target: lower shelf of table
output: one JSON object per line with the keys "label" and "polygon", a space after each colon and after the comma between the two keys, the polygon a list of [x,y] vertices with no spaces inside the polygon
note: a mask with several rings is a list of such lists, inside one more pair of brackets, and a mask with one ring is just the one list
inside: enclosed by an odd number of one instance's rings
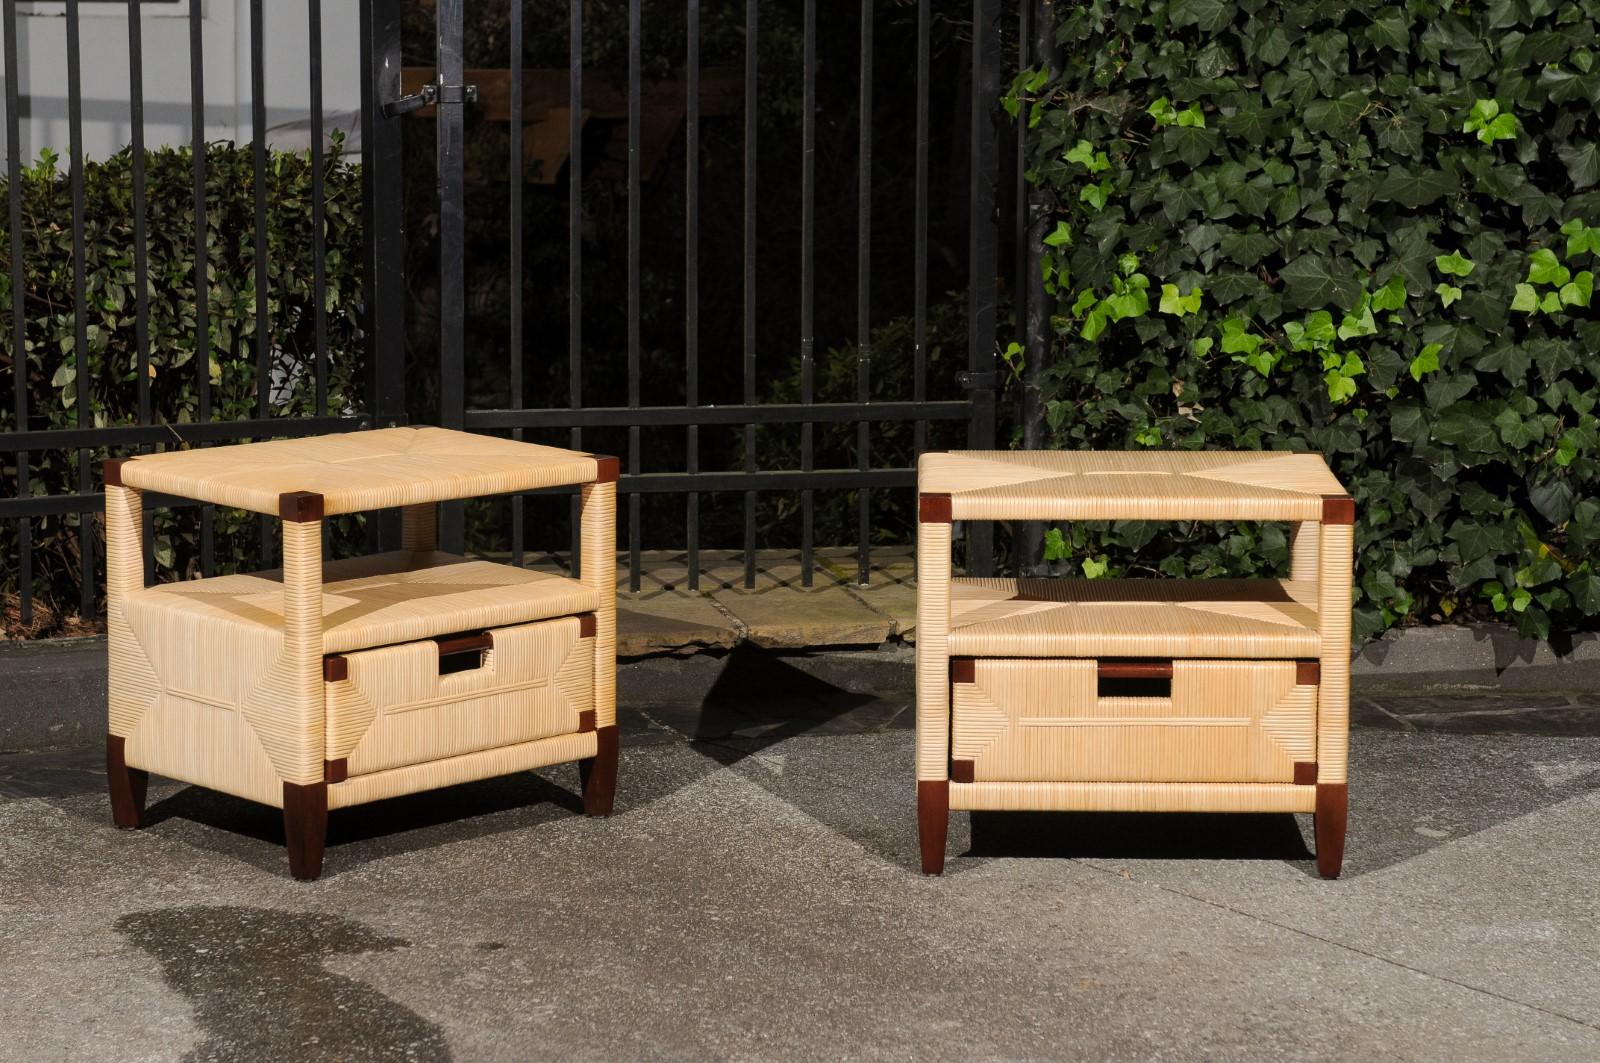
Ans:
{"label": "lower shelf of table", "polygon": [[1117,812],[1312,812],[1316,810],[1317,785],[1242,783],[1167,783],[953,782],[949,784],[949,809],[964,811],[1090,811]]}
{"label": "lower shelf of table", "polygon": [[352,806],[395,797],[593,757],[597,754],[599,737],[595,731],[561,735],[405,766],[353,777],[328,787],[329,809]]}

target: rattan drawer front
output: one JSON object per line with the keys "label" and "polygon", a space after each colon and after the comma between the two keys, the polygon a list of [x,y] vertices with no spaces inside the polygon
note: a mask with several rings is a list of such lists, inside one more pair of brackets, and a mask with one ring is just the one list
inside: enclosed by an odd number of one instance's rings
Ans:
{"label": "rattan drawer front", "polygon": [[952,685],[951,757],[957,780],[1015,782],[1296,782],[1296,764],[1315,762],[1316,686],[1298,682],[1296,661],[1178,660],[1171,662],[1170,692],[1148,697],[1149,684],[1133,687],[1135,696],[1119,696],[1111,684],[1102,687],[1099,662],[1081,659],[978,659],[960,671]]}
{"label": "rattan drawer front", "polygon": [[327,760],[346,759],[345,772],[356,775],[575,732],[593,719],[594,641],[592,626],[575,616],[490,630],[480,666],[441,675],[441,660],[453,660],[434,640],[414,642],[347,654],[326,685]]}

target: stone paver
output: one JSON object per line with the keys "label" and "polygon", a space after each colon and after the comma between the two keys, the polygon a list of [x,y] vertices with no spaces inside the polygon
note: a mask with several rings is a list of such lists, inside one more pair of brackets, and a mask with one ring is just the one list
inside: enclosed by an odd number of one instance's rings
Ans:
{"label": "stone paver", "polygon": [[[1528,732],[1490,737],[1358,727],[1353,735],[1351,835],[1343,879],[1315,878],[1305,818],[1286,816],[956,815],[945,877],[917,874],[910,721],[903,697],[848,695],[817,675],[796,671],[776,690],[769,665],[732,677],[703,708],[626,707],[619,813],[605,821],[581,818],[568,766],[335,813],[324,879],[308,885],[286,879],[276,813],[244,802],[155,779],[148,828],[120,833],[109,826],[97,751],[0,755],[0,1060],[353,1059],[929,1059],[1581,1061],[1600,1059],[1600,913],[1593,884],[1600,870],[1600,708],[1580,694],[1564,707],[1589,713],[1583,735],[1549,736],[1551,705],[1499,708]],[[1463,700],[1369,710],[1405,722],[1482,712]]]}

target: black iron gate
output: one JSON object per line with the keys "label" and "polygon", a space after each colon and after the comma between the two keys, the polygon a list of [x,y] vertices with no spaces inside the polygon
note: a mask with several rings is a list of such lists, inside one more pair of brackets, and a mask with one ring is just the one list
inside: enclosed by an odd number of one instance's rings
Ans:
{"label": "black iron gate", "polygon": [[[584,0],[542,0],[531,6],[544,20],[558,11],[568,25],[568,402],[562,408],[529,408],[525,400],[527,320],[515,300],[508,329],[510,391],[503,404],[474,407],[467,401],[463,243],[464,129],[473,96],[462,65],[464,0],[434,0],[438,60],[431,84],[413,98],[403,94],[401,25],[406,0],[359,0],[363,255],[364,394],[354,408],[329,409],[326,382],[330,356],[322,317],[324,170],[322,2],[306,0],[309,41],[316,301],[315,410],[293,414],[274,405],[268,268],[266,92],[272,77],[262,47],[264,0],[248,3],[255,232],[254,417],[222,421],[212,415],[210,370],[230,352],[209,349],[205,227],[195,227],[196,417],[189,423],[161,422],[151,405],[146,307],[152,283],[146,260],[143,44],[139,0],[129,0],[128,35],[138,410],[133,424],[95,424],[88,361],[79,2],[68,0],[65,12],[75,270],[77,403],[71,426],[30,402],[25,332],[30,313],[22,266],[30,254],[22,214],[17,0],[0,0],[5,66],[13,422],[0,439],[0,453],[14,469],[15,488],[0,498],[0,521],[16,529],[13,588],[26,625],[34,599],[34,524],[77,515],[82,615],[97,613],[97,539],[92,514],[104,508],[96,458],[155,448],[299,435],[407,423],[406,358],[407,277],[402,127],[408,112],[430,105],[436,119],[439,271],[438,408],[411,416],[452,427],[517,434],[558,428],[577,449],[597,430],[626,430],[623,478],[631,580],[638,587],[644,547],[687,547],[690,587],[698,584],[701,505],[710,494],[729,493],[743,503],[745,581],[755,578],[757,497],[763,492],[797,492],[803,513],[799,549],[807,584],[814,568],[816,492],[857,492],[856,548],[859,579],[866,581],[871,563],[870,493],[913,488],[915,469],[874,460],[873,423],[909,422],[920,454],[933,422],[965,422],[967,446],[992,448],[996,429],[996,282],[1000,273],[1002,0],[916,0],[915,155],[909,191],[915,202],[909,261],[873,244],[874,169],[874,0],[859,3],[855,395],[853,401],[816,400],[815,283],[818,269],[837,269],[815,246],[818,0],[804,0],[801,247],[797,402],[760,402],[755,318],[759,131],[756,104],[763,85],[758,0],[745,0],[743,103],[743,401],[713,405],[701,400],[699,308],[701,202],[701,0],[685,0],[688,29],[681,65],[685,76],[682,361],[684,402],[647,402],[641,388],[640,145],[644,75],[642,0],[628,3],[626,192],[628,205],[627,344],[616,360],[627,381],[625,405],[586,405],[582,382]],[[929,399],[928,349],[930,26],[935,18],[969,20],[966,284],[967,353],[963,398]],[[873,401],[871,278],[888,269],[914,271],[915,368],[908,394]],[[522,233],[524,0],[510,0],[509,230]],[[184,0],[189,8],[194,212],[207,213],[202,0]],[[664,494],[683,496],[685,541],[645,544],[639,516],[643,497]],[[30,483],[30,456],[46,451],[75,453],[76,479],[69,491],[38,495]],[[756,427],[798,425],[801,455],[795,468],[763,468],[756,450]],[[686,458],[680,471],[645,471],[640,435],[661,428],[682,429]],[[743,467],[716,471],[701,465],[701,429],[743,428]],[[854,466],[819,469],[813,451],[818,428],[855,425]],[[994,562],[992,531],[985,525],[968,529],[968,570],[987,575]],[[396,520],[388,513],[367,522],[368,545],[384,548],[398,540]],[[212,508],[199,508],[201,571],[212,572]],[[463,539],[461,509],[446,511],[445,547],[460,549]],[[524,538],[523,499],[513,500],[512,553],[521,559]],[[521,240],[514,236],[509,256],[513,282],[523,268]],[[263,523],[260,554],[270,559],[275,535]],[[829,4],[819,16],[837,20],[841,6]],[[180,499],[160,499],[156,507],[193,505]]]}

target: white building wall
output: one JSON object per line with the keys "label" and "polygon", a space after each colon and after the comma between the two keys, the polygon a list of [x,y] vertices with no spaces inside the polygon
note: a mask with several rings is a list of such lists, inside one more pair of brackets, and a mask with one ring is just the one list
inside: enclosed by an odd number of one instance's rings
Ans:
{"label": "white building wall", "polygon": [[[67,156],[69,139],[65,4],[59,0],[25,0],[17,5],[21,141],[24,164],[47,147]],[[90,159],[102,159],[131,143],[128,8],[124,2],[84,2],[79,5],[84,152]],[[190,144],[192,130],[189,1],[145,0],[141,5],[144,81],[145,137],[147,146]],[[249,0],[201,0],[205,105],[204,130],[207,140],[252,140]],[[310,75],[308,14],[306,0],[262,0],[267,142],[282,149],[305,149],[309,144]],[[346,151],[359,150],[360,67],[357,0],[323,0],[323,119],[327,130],[344,129],[349,136]]]}

